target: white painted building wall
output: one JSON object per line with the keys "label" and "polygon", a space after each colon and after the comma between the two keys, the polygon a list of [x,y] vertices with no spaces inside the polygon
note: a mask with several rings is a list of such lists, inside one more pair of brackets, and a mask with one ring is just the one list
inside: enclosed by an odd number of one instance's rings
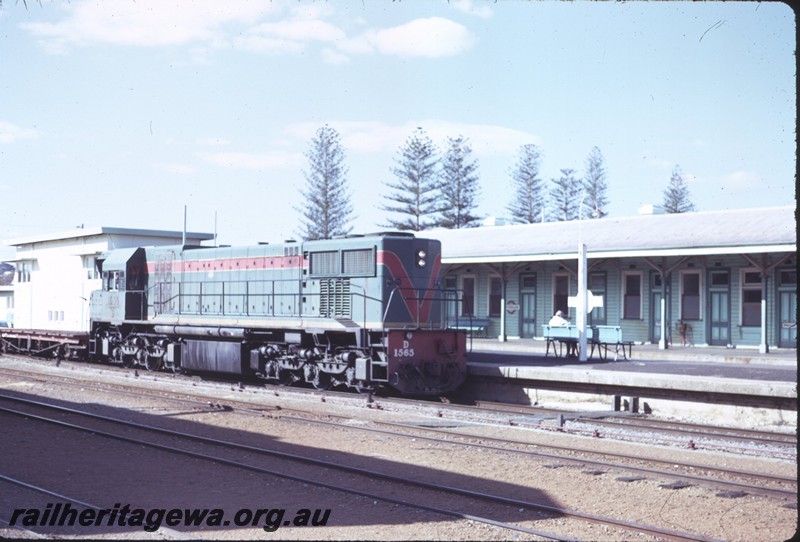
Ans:
{"label": "white painted building wall", "polygon": [[[89,330],[89,302],[92,290],[101,289],[101,279],[94,266],[94,259],[104,251],[119,248],[147,246],[179,245],[182,241],[182,232],[171,232],[114,228],[93,228],[13,240],[9,244],[16,247],[15,263],[18,269],[14,284],[14,328],[85,332]],[[187,233],[187,244],[197,244],[213,238],[212,234],[198,233]]]}

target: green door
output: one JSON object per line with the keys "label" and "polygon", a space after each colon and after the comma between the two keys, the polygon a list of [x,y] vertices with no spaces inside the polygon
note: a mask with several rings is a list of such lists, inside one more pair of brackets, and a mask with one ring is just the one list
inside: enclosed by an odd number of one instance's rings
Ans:
{"label": "green door", "polygon": [[709,344],[714,345],[726,345],[730,344],[730,324],[729,293],[726,291],[711,291],[711,303],[710,340]]}
{"label": "green door", "polygon": [[657,344],[661,338],[661,300],[662,298],[661,291],[652,292],[651,317],[651,343]]}
{"label": "green door", "polygon": [[797,324],[796,320],[797,304],[797,296],[796,291],[779,291],[779,304],[780,324],[779,347],[796,348],[797,344]]}
{"label": "green door", "polygon": [[727,345],[731,343],[730,332],[730,272],[725,269],[714,269],[709,272],[709,308],[710,312],[709,317],[709,345]]}
{"label": "green door", "polygon": [[521,338],[534,338],[536,330],[535,311],[535,293],[523,292],[521,298]]}
{"label": "green door", "polygon": [[521,299],[520,316],[520,336],[523,338],[533,338],[536,333],[536,274],[532,273],[530,274],[524,274],[520,276],[520,295]]}

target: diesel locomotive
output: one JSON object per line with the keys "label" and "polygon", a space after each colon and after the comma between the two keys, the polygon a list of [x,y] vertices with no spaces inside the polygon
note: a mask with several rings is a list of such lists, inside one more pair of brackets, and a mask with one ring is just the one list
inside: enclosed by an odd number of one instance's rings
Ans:
{"label": "diesel locomotive", "polygon": [[235,247],[147,247],[116,249],[98,257],[103,289],[91,293],[88,355],[90,359],[159,369],[256,377],[283,384],[306,382],[322,390],[338,385],[366,392],[389,387],[404,395],[440,395],[455,390],[466,378],[466,333],[447,328],[445,305],[455,303],[454,293],[440,289],[441,243],[402,233],[387,233],[335,239]]}

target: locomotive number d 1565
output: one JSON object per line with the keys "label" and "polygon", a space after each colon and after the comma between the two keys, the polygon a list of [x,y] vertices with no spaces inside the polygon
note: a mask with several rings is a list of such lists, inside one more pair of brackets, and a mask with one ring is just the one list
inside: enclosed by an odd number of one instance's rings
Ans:
{"label": "locomotive number d 1565", "polygon": [[393,330],[388,333],[387,352],[389,381],[392,386],[400,389],[401,393],[414,394],[429,394],[432,390],[431,386],[443,389],[456,389],[466,378],[466,335],[462,332],[451,330],[419,330]]}

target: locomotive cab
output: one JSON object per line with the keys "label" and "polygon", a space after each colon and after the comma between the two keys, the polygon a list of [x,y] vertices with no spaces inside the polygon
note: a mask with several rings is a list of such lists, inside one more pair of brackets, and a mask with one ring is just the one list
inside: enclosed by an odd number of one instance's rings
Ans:
{"label": "locomotive cab", "polygon": [[131,248],[112,251],[103,258],[98,259],[102,280],[102,290],[93,292],[91,302],[91,320],[102,320],[117,324],[121,323],[125,320],[141,320],[147,318],[147,297],[146,293],[147,279],[147,267],[145,250],[141,248]]}

